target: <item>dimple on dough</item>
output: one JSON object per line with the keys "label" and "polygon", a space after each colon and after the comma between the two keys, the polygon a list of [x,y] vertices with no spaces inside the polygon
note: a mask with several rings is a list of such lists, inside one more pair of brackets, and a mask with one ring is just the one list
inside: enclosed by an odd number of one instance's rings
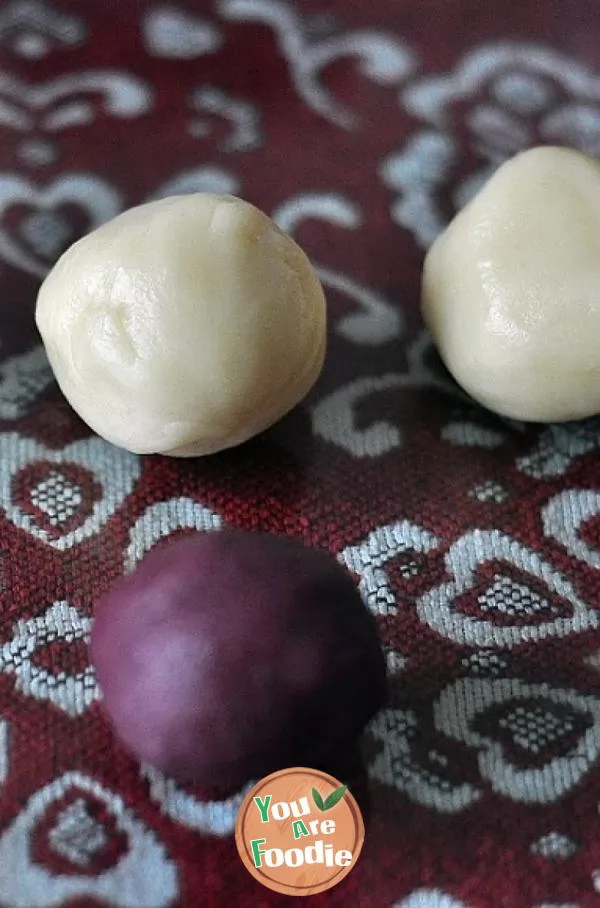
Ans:
{"label": "dimple on dough", "polygon": [[207,193],[167,198],[131,209],[74,244],[57,263],[39,290],[35,318],[59,386],[73,407],[94,431],[114,443],[133,452],[193,456],[212,453],[241,443],[275,423],[307,394],[321,371],[325,355],[326,309],[322,287],[305,253],[262,212],[241,199]]}
{"label": "dimple on dough", "polygon": [[422,313],[443,360],[460,385],[487,408],[505,416],[528,421],[568,421],[600,413],[600,164],[581,153],[558,147],[538,147],[522,153],[503,165],[432,246],[425,260],[422,285]]}

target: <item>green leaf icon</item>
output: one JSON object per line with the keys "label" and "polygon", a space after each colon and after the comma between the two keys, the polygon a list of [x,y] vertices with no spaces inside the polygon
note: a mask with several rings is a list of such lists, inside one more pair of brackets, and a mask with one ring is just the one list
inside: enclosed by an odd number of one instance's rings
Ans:
{"label": "green leaf icon", "polygon": [[347,785],[343,785],[335,790],[326,798],[323,809],[328,810],[334,807],[343,797],[348,787]]}
{"label": "green leaf icon", "polygon": [[313,800],[316,805],[321,811],[325,810],[325,805],[323,801],[322,797],[318,791],[314,788],[312,788],[312,794]]}

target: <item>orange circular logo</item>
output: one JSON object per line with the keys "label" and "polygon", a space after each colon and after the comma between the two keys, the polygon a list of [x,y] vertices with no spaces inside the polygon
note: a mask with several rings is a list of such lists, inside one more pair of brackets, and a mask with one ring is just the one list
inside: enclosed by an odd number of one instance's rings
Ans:
{"label": "orange circular logo", "polygon": [[246,868],[262,884],[279,893],[299,896],[316,894],[331,888],[344,879],[356,864],[364,842],[364,824],[358,804],[346,786],[328,774],[307,768],[298,767],[280,771],[269,775],[252,788],[244,799],[237,816],[235,836],[237,848]]}

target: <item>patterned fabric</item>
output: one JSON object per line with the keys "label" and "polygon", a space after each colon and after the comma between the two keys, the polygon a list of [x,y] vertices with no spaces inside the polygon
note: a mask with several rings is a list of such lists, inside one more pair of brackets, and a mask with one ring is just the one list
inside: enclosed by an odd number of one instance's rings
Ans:
{"label": "patterned fabric", "polygon": [[[600,419],[567,426],[527,426],[497,418],[474,405],[444,373],[418,320],[419,274],[425,247],[503,158],[535,142],[561,143],[600,153],[600,19],[596,0],[523,0],[502,5],[472,0],[292,0],[121,1],[9,0],[0,6],[0,900],[2,908],[171,908],[276,906],[288,902],[254,883],[238,859],[231,833],[242,792],[222,802],[138,764],[117,745],[101,714],[98,689],[85,652],[96,597],[165,536],[235,526],[284,534],[330,551],[354,573],[366,602],[379,619],[390,670],[390,698],[365,735],[362,759],[370,781],[361,798],[368,826],[365,848],[357,869],[334,891],[307,899],[311,905],[398,908],[590,908],[600,903],[600,473]],[[267,211],[306,248],[319,270],[331,311],[326,370],[308,400],[270,431],[241,448],[202,460],[179,461],[129,455],[92,436],[60,397],[36,336],[32,316],[38,283],[65,245],[127,206],[169,194],[205,189],[238,193]]]}

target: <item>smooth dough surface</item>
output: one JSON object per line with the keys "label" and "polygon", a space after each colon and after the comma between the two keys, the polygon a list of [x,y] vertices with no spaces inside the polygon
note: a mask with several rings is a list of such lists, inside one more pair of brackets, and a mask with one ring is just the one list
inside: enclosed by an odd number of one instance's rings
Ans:
{"label": "smooth dough surface", "polygon": [[425,262],[422,286],[422,313],[446,366],[466,391],[488,408],[505,416],[530,421],[564,421],[587,417],[600,411],[600,163],[575,151],[554,147],[541,147],[524,152],[502,166],[431,247]]}
{"label": "smooth dough surface", "polygon": [[57,263],[38,292],[36,321],[58,383],[70,403],[92,429],[113,443],[136,453],[161,453],[177,456],[208,454],[241,443],[273,424],[305,396],[321,371],[325,354],[326,310],[322,287],[304,252],[263,213],[240,199],[206,193],[168,198],[131,209],[74,244]]}

